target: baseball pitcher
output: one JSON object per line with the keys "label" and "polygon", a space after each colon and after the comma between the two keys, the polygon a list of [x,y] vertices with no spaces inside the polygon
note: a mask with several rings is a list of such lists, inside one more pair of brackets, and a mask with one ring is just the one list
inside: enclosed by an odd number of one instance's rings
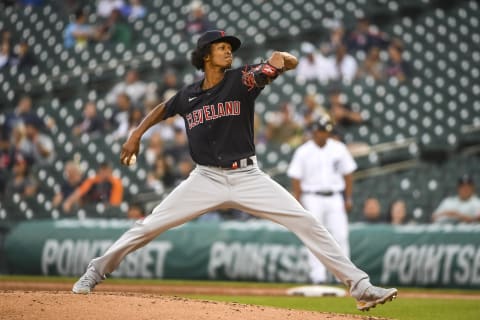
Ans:
{"label": "baseball pitcher", "polygon": [[233,54],[242,44],[237,37],[226,35],[224,31],[212,30],[199,37],[196,49],[192,52],[191,61],[196,68],[204,71],[204,78],[183,88],[171,99],[155,107],[142,121],[123,145],[120,157],[121,163],[128,164],[131,158],[138,154],[142,135],[156,123],[178,114],[182,116],[185,122],[191,156],[197,165],[188,178],[178,186],[143,220],[139,221],[119,238],[103,255],[92,260],[85,273],[73,286],[73,293],[88,293],[109,274],[114,271],[127,254],[145,245],[163,232],[213,210],[231,208],[242,210],[258,217],[268,219],[283,225],[296,234],[321,262],[349,288],[351,294],[357,301],[357,309],[366,310],[392,299],[398,294],[396,289],[384,289],[372,285],[367,274],[358,268],[348,259],[323,225],[300,205],[298,201],[286,190],[259,169],[255,154],[253,125],[255,100],[264,88],[284,72],[296,68],[297,58],[288,53],[275,51],[264,63],[231,69]]}

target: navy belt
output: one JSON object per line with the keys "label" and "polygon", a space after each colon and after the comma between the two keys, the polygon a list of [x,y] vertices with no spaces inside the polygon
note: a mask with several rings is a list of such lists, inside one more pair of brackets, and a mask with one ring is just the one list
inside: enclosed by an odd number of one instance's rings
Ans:
{"label": "navy belt", "polygon": [[312,194],[322,196],[332,196],[338,192],[328,191],[305,191],[302,193],[308,194]]}
{"label": "navy belt", "polygon": [[251,156],[249,157],[232,161],[230,163],[223,165],[223,164],[219,166],[223,169],[233,169],[244,168],[248,166],[253,165],[256,163],[256,156]]}

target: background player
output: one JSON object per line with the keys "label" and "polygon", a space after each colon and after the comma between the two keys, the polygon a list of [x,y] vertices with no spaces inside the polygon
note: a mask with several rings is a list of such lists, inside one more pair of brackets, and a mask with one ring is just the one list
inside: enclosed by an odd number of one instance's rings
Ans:
{"label": "background player", "polygon": [[[340,246],[344,255],[349,257],[348,221],[347,212],[352,209],[353,172],[358,167],[345,145],[340,141],[330,138],[330,134],[333,129],[333,125],[328,116],[324,115],[311,124],[312,139],[306,142],[295,151],[287,173],[292,180],[292,186],[294,197],[326,227]],[[310,277],[313,283],[327,283],[327,273],[325,267],[311,252],[309,259],[311,268]]]}
{"label": "background player", "polygon": [[223,31],[214,30],[205,33],[198,40],[196,49],[192,54],[192,64],[206,73],[203,79],[185,87],[169,100],[156,106],[132,133],[123,146],[120,158],[123,164],[129,163],[132,156],[138,154],[141,137],[150,127],[167,118],[180,114],[185,120],[191,157],[198,164],[188,178],[172,191],[145,219],[137,221],[135,225],[121,236],[103,255],[91,261],[86,272],[75,284],[72,291],[76,293],[88,293],[109,274],[114,271],[127,254],[143,246],[165,231],[210,211],[225,208],[239,209],[261,218],[266,218],[285,226],[295,233],[305,244],[350,290],[351,295],[357,299],[357,309],[366,310],[396,297],[397,289],[385,289],[372,286],[366,273],[359,269],[347,258],[325,228],[286,190],[259,169],[256,163],[253,126],[255,100],[265,86],[272,81],[282,72],[296,67],[297,59],[289,53],[274,51],[266,63],[232,69],[233,53],[242,44],[238,38],[226,35]]}

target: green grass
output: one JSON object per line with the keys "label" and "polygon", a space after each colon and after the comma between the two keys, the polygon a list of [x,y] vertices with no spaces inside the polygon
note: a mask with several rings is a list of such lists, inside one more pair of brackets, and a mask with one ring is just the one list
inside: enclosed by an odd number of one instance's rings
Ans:
{"label": "green grass", "polygon": [[381,305],[367,312],[356,311],[354,298],[344,298],[326,297],[318,298],[296,297],[285,297],[229,296],[210,296],[188,295],[184,297],[199,299],[241,303],[248,304],[270,306],[284,308],[297,309],[324,312],[330,312],[346,314],[352,314],[393,319],[406,320],[425,320],[429,319],[442,320],[476,320],[480,319],[480,304],[479,300],[461,300],[405,298],[400,297],[395,300],[384,305]]}
{"label": "green grass", "polygon": [[[359,315],[404,320],[475,320],[480,319],[480,299],[463,299],[419,298],[402,297],[402,293],[419,293],[423,294],[434,293],[472,295],[480,295],[480,290],[438,289],[410,288],[400,288],[398,298],[394,301],[380,306],[366,313],[355,310],[355,299],[348,297],[342,298],[328,297],[316,298],[280,296],[230,296],[208,295],[181,295],[187,298],[232,302],[247,304],[270,306],[284,308]],[[217,287],[262,288],[290,288],[299,284],[216,281],[210,281],[139,279],[107,279],[108,283],[144,285],[210,286]],[[77,278],[30,276],[0,276],[0,287],[2,281],[47,282],[73,283]]]}

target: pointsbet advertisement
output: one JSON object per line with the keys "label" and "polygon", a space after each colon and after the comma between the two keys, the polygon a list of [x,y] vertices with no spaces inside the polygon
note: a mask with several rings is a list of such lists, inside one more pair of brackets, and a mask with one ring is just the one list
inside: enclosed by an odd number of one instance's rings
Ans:
{"label": "pointsbet advertisement", "polygon": [[[283,227],[267,221],[255,220],[254,221],[213,223],[191,222],[165,232],[144,247],[129,254],[111,276],[126,278],[240,280],[270,282],[288,282],[309,283],[308,250],[293,233]],[[352,224],[350,230],[351,260],[370,275],[372,282],[382,285],[472,288],[480,288],[480,225],[424,225],[402,226]],[[79,276],[83,273],[90,260],[104,253],[134,222],[126,220],[88,220],[29,221],[19,224],[7,236],[5,249],[8,271],[12,273],[72,276]]]}

